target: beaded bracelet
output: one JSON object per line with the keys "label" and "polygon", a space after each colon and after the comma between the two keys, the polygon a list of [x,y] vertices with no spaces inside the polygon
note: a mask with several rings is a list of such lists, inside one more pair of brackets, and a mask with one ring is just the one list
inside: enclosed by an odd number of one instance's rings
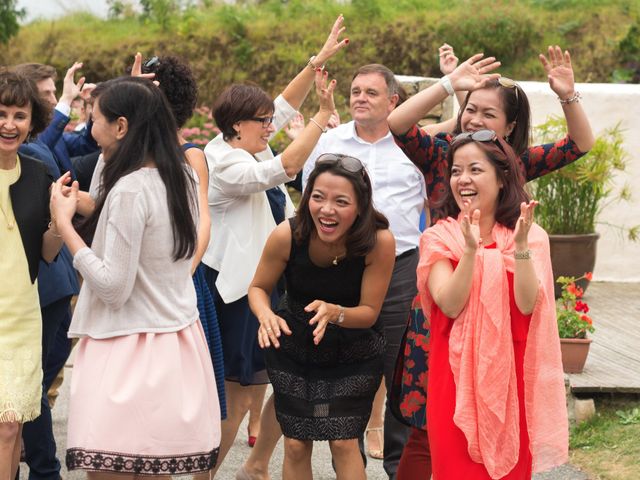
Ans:
{"label": "beaded bracelet", "polygon": [[575,92],[570,98],[566,99],[560,99],[562,98],[558,97],[559,102],[564,105],[574,103],[579,103],[582,97],[579,91],[575,91]]}

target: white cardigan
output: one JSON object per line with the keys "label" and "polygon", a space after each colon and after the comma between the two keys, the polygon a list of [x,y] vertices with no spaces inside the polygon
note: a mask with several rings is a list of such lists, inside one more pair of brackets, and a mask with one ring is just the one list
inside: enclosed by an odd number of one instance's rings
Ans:
{"label": "white cardigan", "polygon": [[[278,185],[284,192],[286,197],[285,217],[293,217],[294,207],[283,183],[294,180],[286,174],[279,154],[275,158],[269,147],[254,156],[242,149],[234,148],[225,141],[221,133],[207,145],[204,150],[209,168],[209,180],[208,201],[211,218],[211,235],[209,245],[202,259],[204,264],[219,272],[216,282],[217,289],[224,303],[231,303],[246,295],[258,264],[267,238],[276,226],[265,191]],[[274,123],[276,130],[272,136],[290,121],[296,112],[280,94],[274,101]]]}

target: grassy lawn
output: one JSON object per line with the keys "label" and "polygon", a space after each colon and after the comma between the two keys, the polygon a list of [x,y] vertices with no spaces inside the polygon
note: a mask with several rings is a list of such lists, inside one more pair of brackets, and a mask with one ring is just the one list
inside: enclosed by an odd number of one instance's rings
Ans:
{"label": "grassy lawn", "polygon": [[640,479],[640,396],[617,396],[613,398],[607,395],[595,399],[596,405],[596,416],[589,421],[585,422],[572,430],[570,441],[570,462],[588,473],[592,479],[611,480],[635,480]]}

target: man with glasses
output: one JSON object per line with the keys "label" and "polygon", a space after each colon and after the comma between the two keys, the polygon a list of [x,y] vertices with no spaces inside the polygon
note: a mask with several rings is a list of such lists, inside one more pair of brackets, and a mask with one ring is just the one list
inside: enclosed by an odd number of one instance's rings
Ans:
{"label": "man with glasses", "polygon": [[[396,243],[396,261],[390,285],[378,321],[383,325],[387,344],[385,354],[384,375],[388,393],[390,391],[393,374],[400,343],[407,323],[412,301],[416,294],[416,271],[418,260],[419,229],[420,217],[425,205],[426,191],[423,175],[395,144],[387,123],[387,117],[397,105],[403,93],[392,72],[384,65],[372,64],[359,68],[352,79],[350,99],[350,112],[353,120],[337,127],[322,135],[303,170],[303,185],[313,169],[316,159],[324,153],[340,153],[358,158],[365,166],[372,182],[374,206],[388,218]],[[384,455],[383,466],[390,479],[394,479],[403,448],[408,438],[408,428],[392,416],[391,409],[386,408],[384,422]]]}

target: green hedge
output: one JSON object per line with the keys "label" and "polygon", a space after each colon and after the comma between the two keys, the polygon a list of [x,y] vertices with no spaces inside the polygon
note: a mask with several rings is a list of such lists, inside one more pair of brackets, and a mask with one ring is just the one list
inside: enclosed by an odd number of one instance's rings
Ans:
{"label": "green hedge", "polygon": [[478,51],[497,56],[503,63],[502,74],[521,80],[544,80],[545,76],[536,55],[556,43],[571,50],[577,81],[607,82],[613,79],[632,79],[638,66],[634,49],[639,45],[640,5],[637,1],[555,0],[502,1],[424,0],[356,0],[341,4],[327,0],[291,0],[287,2],[271,0],[231,6],[205,0],[200,7],[179,8],[179,0],[149,0],[146,14],[102,21],[86,14],[76,14],[54,21],[39,21],[24,27],[0,54],[3,65],[31,61],[52,64],[62,74],[76,59],[84,62],[83,72],[90,81],[99,81],[122,74],[137,50],[146,56],[171,53],[182,56],[190,62],[200,84],[202,103],[209,104],[225,85],[250,79],[274,94],[280,91],[322,44],[336,15],[344,12],[350,46],[328,65],[329,72],[339,80],[337,103],[343,110],[348,93],[351,74],[358,65],[375,62],[384,63],[398,74],[438,75],[437,47],[445,41],[453,45],[461,60]]}

